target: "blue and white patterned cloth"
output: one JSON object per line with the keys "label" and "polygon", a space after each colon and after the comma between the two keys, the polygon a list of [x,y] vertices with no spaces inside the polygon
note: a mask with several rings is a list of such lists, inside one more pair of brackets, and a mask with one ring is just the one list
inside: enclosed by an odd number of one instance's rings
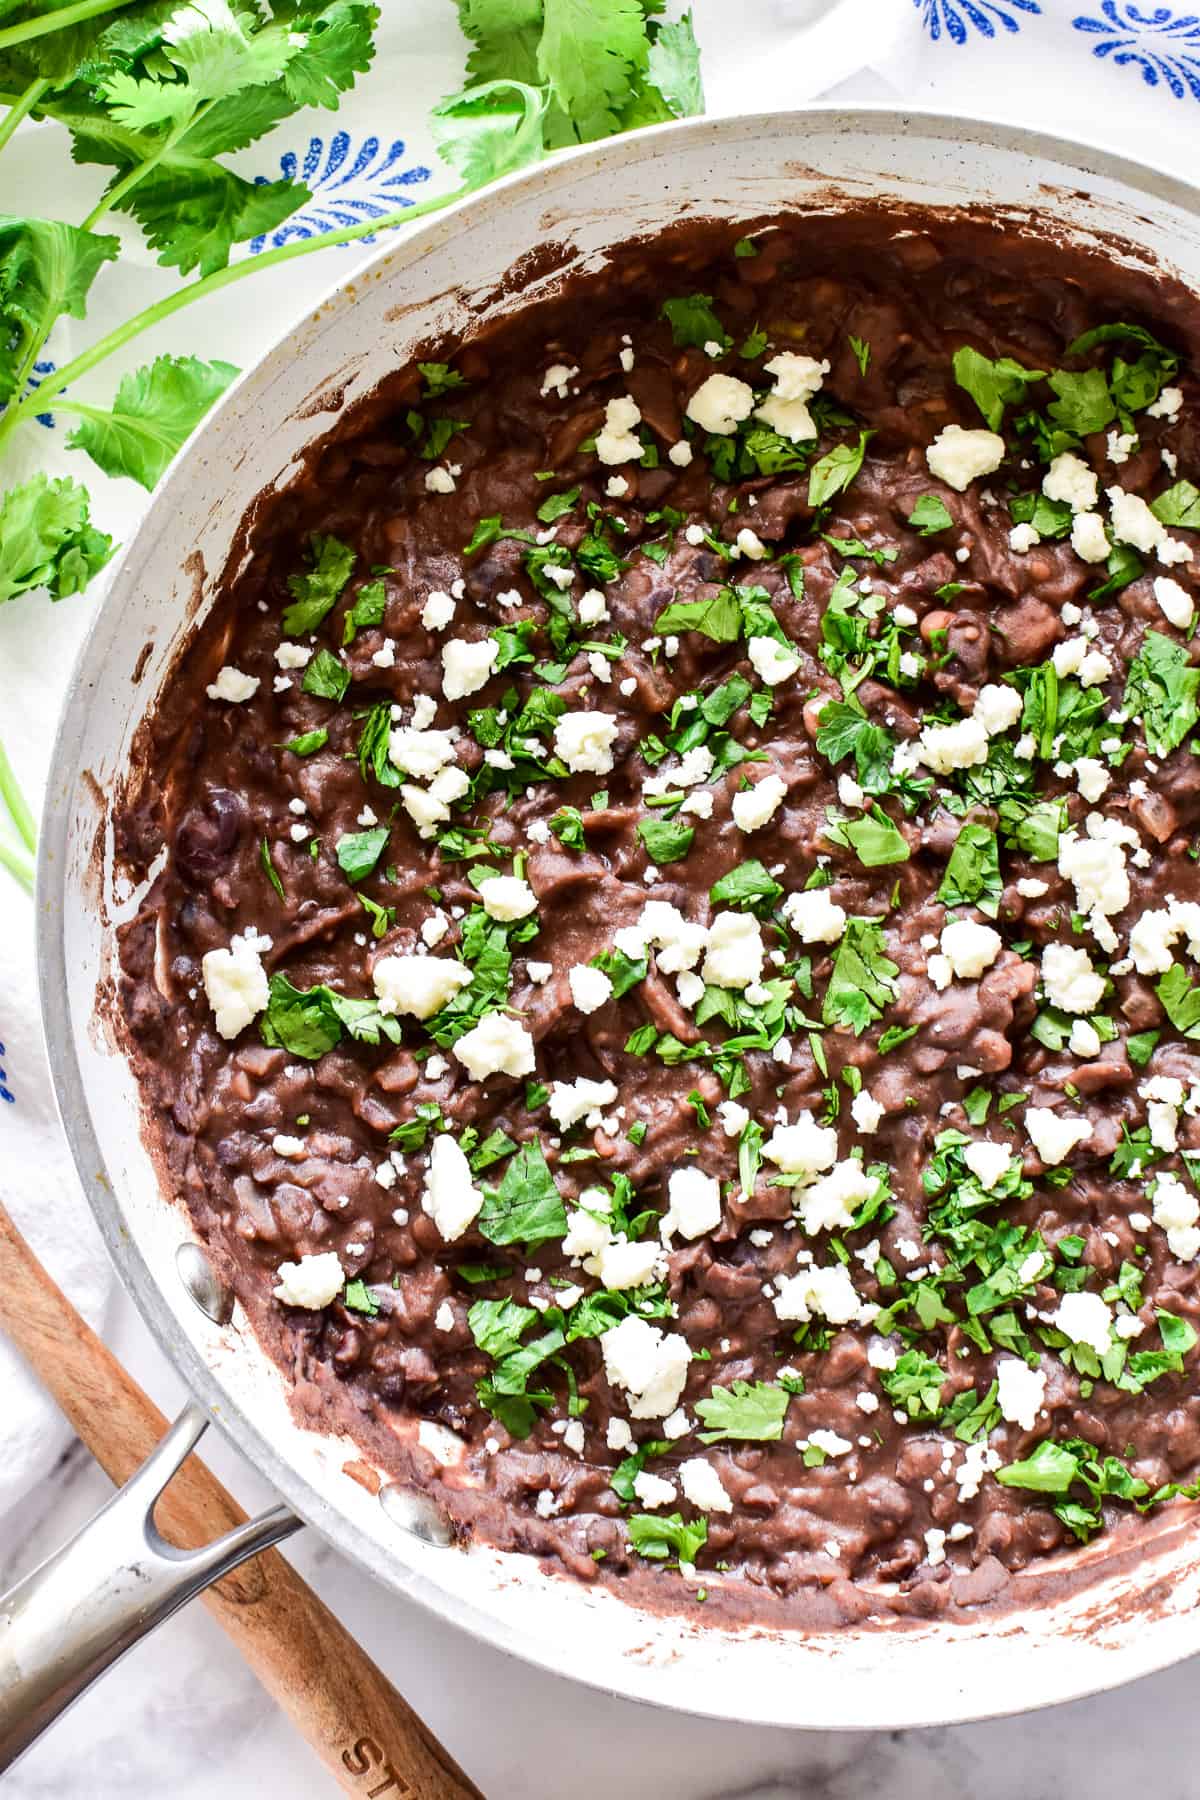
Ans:
{"label": "blue and white patterned cloth", "polygon": [[[903,102],[1018,119],[1042,129],[1091,139],[1193,175],[1200,138],[1200,15],[1180,6],[1135,5],[1126,0],[741,0],[693,0],[711,113],[785,109],[815,97]],[[266,182],[297,173],[312,191],[312,201],[271,235],[244,248],[243,255],[338,224],[368,220],[450,185],[427,134],[428,109],[461,83],[465,53],[451,0],[384,0],[376,67],[337,111],[300,114],[233,160],[246,177]],[[53,1118],[32,975],[32,906],[0,870],[0,1193],[56,1276],[94,1321],[103,1318],[113,1282]],[[44,789],[54,724],[66,675],[100,593],[54,605],[33,596],[0,608],[0,732],[33,803]],[[250,363],[334,280],[371,252],[369,244],[328,251],[260,277],[250,307],[239,290],[219,294],[140,341],[125,367],[168,349]],[[104,172],[72,164],[65,136],[52,126],[24,125],[0,160],[0,211],[23,212],[34,194],[53,217],[83,218],[99,193]],[[51,1467],[66,1441],[66,1429],[45,1397],[0,1341],[0,1515]],[[87,322],[69,321],[55,334],[32,382],[174,283],[122,224],[129,251],[116,273],[101,280]],[[24,478],[37,463],[87,479],[103,527],[127,539],[147,501],[132,483],[107,481],[71,452],[51,412],[23,435],[0,475],[3,486]],[[105,403],[121,370],[108,364],[80,386],[79,397]]]}

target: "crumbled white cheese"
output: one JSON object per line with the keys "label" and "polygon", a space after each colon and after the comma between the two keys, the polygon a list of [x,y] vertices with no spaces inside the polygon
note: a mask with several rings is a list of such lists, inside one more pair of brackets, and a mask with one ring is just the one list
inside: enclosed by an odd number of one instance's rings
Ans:
{"label": "crumbled white cheese", "polygon": [[1057,456],[1052,460],[1042,483],[1042,492],[1048,499],[1068,503],[1074,513],[1089,512],[1095,507],[1098,497],[1098,479],[1094,471],[1075,453],[1068,451]]}
{"label": "crumbled white cheese", "polygon": [[331,1251],[302,1256],[297,1262],[283,1262],[277,1270],[278,1282],[273,1291],[274,1297],[286,1305],[312,1310],[320,1310],[332,1302],[341,1293],[345,1280],[345,1274],[337,1253]]}
{"label": "crumbled white cheese", "polygon": [[428,631],[437,631],[445,628],[453,619],[455,612],[455,602],[449,594],[441,590],[432,590],[427,596],[423,606],[421,616],[422,624]]}
{"label": "crumbled white cheese", "polygon": [[750,661],[760,679],[768,686],[775,686],[792,677],[800,667],[800,658],[773,636],[753,636],[748,640],[747,653]]}
{"label": "crumbled white cheese", "polygon": [[850,1115],[858,1131],[867,1135],[874,1134],[883,1118],[885,1110],[881,1103],[864,1086],[853,1099],[850,1108]]}
{"label": "crumbled white cheese", "polygon": [[1034,1430],[1036,1423],[1037,1413],[1044,1403],[1046,1380],[1045,1373],[1039,1369],[1033,1369],[1022,1359],[1009,1357],[998,1359],[995,1372],[998,1385],[997,1398],[1002,1417],[1008,1422],[1017,1424],[1025,1430]]}
{"label": "crumbled white cheese", "polygon": [[771,1135],[763,1145],[763,1155],[785,1174],[800,1174],[814,1177],[833,1166],[838,1156],[838,1140],[836,1128],[817,1125],[810,1110],[803,1110],[793,1124],[777,1124]]}
{"label": "crumbled white cheese", "polygon": [[1086,1345],[1102,1356],[1111,1347],[1112,1313],[1110,1307],[1098,1294],[1081,1291],[1063,1295],[1056,1310],[1051,1316],[1051,1322],[1073,1342]]}
{"label": "crumbled white cheese", "polygon": [[944,427],[926,450],[926,460],[931,473],[959,492],[965,491],[972,481],[999,468],[1006,453],[1004,438],[986,429],[965,430],[955,423]]}
{"label": "crumbled white cheese", "polygon": [[985,1192],[991,1192],[1011,1167],[1012,1158],[1009,1146],[987,1139],[978,1139],[963,1147],[964,1162]]}
{"label": "crumbled white cheese", "polygon": [[487,916],[500,921],[509,922],[525,918],[537,909],[537,897],[528,883],[522,878],[511,875],[494,875],[480,887],[480,901]]}
{"label": "crumbled white cheese", "polygon": [[1013,727],[1021,716],[1023,708],[1022,698],[1016,689],[1000,684],[987,684],[979,691],[971,717],[981,725],[989,738]]}
{"label": "crumbled white cheese", "polygon": [[1030,1139],[1041,1161],[1048,1166],[1059,1165],[1077,1146],[1091,1139],[1093,1129],[1091,1123],[1086,1119],[1057,1112],[1050,1108],[1026,1107],[1025,1124]]}
{"label": "crumbled white cheese", "polygon": [[791,893],[785,900],[781,908],[782,916],[804,944],[836,942],[843,936],[847,920],[845,909],[833,901],[827,888],[818,888]]}
{"label": "crumbled white cheese", "polygon": [[1106,490],[1110,504],[1113,535],[1119,540],[1147,553],[1156,549],[1167,537],[1166,527],[1156,517],[1144,499],[1117,486],[1113,486]]}
{"label": "crumbled white cheese", "polygon": [[1152,586],[1155,598],[1166,619],[1179,630],[1185,631],[1189,629],[1195,616],[1194,604],[1191,596],[1177,581],[1170,577],[1155,576]]}
{"label": "crumbled white cheese", "polygon": [[1094,512],[1081,512],[1073,517],[1071,529],[1071,544],[1077,555],[1084,561],[1095,563],[1106,561],[1110,551],[1109,541],[1101,514]]}
{"label": "crumbled white cheese", "polygon": [[734,795],[732,803],[732,815],[737,828],[747,833],[760,829],[771,821],[786,796],[786,784],[778,775],[768,775],[753,786]]}
{"label": "crumbled white cheese", "polygon": [[675,1410],[685,1385],[691,1350],[685,1338],[675,1333],[667,1333],[632,1313],[599,1337],[607,1379],[611,1384],[623,1388],[630,1397],[629,1412],[634,1419],[664,1418]]}
{"label": "crumbled white cheese", "polygon": [[743,989],[761,980],[765,954],[760,923],[751,913],[719,912],[709,929],[706,953],[701,972],[704,979],[710,985],[730,989]]}
{"label": "crumbled white cheese", "polygon": [[1084,949],[1057,942],[1046,945],[1041,962],[1042,983],[1049,1003],[1068,1013],[1084,1014],[1094,1012],[1103,1000],[1105,978],[1094,969],[1089,953]]}
{"label": "crumbled white cheese", "polygon": [[1158,1175],[1155,1182],[1152,1200],[1153,1222],[1165,1231],[1171,1255],[1182,1261],[1193,1261],[1200,1251],[1200,1202],[1173,1172],[1166,1171]]}
{"label": "crumbled white cheese", "polygon": [[661,1221],[660,1230],[664,1243],[675,1233],[692,1241],[719,1227],[722,1217],[720,1185],[717,1179],[694,1167],[686,1167],[672,1171],[668,1183],[668,1208]]}
{"label": "crumbled white cheese", "polygon": [[545,372],[539,394],[544,397],[553,392],[560,398],[566,398],[568,393],[568,385],[579,373],[579,367],[557,363],[550,366]]}
{"label": "crumbled white cheese", "polygon": [[828,1267],[808,1266],[781,1281],[773,1303],[775,1312],[781,1320],[804,1322],[820,1316],[832,1324],[868,1323],[878,1310],[873,1304],[863,1302],[855,1289],[848,1269],[839,1262]]}
{"label": "crumbled white cheese", "polygon": [[499,645],[489,637],[474,641],[451,639],[443,645],[441,655],[443,670],[442,690],[446,699],[454,701],[474,694],[484,686],[492,673],[499,653]]}
{"label": "crumbled white cheese", "polygon": [[1147,416],[1155,418],[1175,419],[1181,410],[1184,398],[1182,389],[1175,386],[1164,386],[1158,397],[1147,409]]}
{"label": "crumbled white cheese", "polygon": [[733,1501],[716,1470],[705,1458],[697,1456],[686,1460],[679,1465],[678,1474],[684,1497],[701,1512],[729,1514],[733,1509]]}
{"label": "crumbled white cheese", "polygon": [[596,452],[600,461],[608,466],[641,459],[645,449],[635,429],[641,421],[641,412],[632,396],[627,395],[608,400],[604,425],[596,437]]}
{"label": "crumbled white cheese", "polygon": [[306,667],[314,653],[312,648],[285,640],[276,647],[274,654],[275,661],[281,669],[296,669]]}
{"label": "crumbled white cheese", "polygon": [[792,442],[814,439],[818,433],[807,402],[821,389],[824,376],[829,372],[830,362],[791,352],[780,352],[763,364],[764,372],[775,377],[771,392],[755,413],[755,417]]}
{"label": "crumbled white cheese", "polygon": [[570,1083],[555,1081],[551,1083],[548,1109],[558,1128],[565,1131],[588,1115],[609,1105],[618,1098],[618,1088],[609,1080],[598,1081],[581,1076]]}
{"label": "crumbled white cheese", "polygon": [[796,1205],[805,1233],[810,1236],[829,1230],[846,1230],[852,1227],[855,1210],[873,1196],[877,1183],[865,1170],[862,1162],[854,1158],[846,1158],[836,1163],[832,1169],[809,1186],[797,1190],[795,1195]]}
{"label": "crumbled white cheese", "polygon": [[617,717],[602,711],[582,710],[568,713],[557,719],[554,730],[554,744],[556,753],[573,773],[609,774],[614,766],[612,747],[618,728]]}
{"label": "crumbled white cheese", "polygon": [[254,696],[260,685],[259,678],[250,676],[231,665],[225,665],[219,671],[213,683],[207,686],[206,691],[208,698],[237,704],[245,702]]}
{"label": "crumbled white cheese", "polygon": [[372,978],[381,1013],[407,1015],[423,1020],[431,1017],[471,983],[472,975],[466,965],[450,958],[414,953],[406,955],[391,955],[380,958],[373,967]]}
{"label": "crumbled white cheese", "polygon": [[677,1490],[672,1482],[643,1469],[634,1476],[632,1485],[635,1496],[642,1505],[651,1510],[674,1503],[677,1497]]}
{"label": "crumbled white cheese", "polygon": [[578,1010],[586,1014],[591,1014],[608,1002],[614,992],[611,978],[601,970],[585,964],[575,964],[569,969],[568,978],[573,1001]]}
{"label": "crumbled white cheese", "polygon": [[432,1141],[422,1196],[422,1206],[446,1242],[453,1242],[462,1236],[478,1215],[483,1203],[483,1194],[473,1185],[468,1160],[458,1143],[447,1133],[439,1133]]}
{"label": "crumbled white cheese", "polygon": [[228,1040],[235,1038],[268,1005],[270,984],[261,959],[262,952],[271,947],[271,939],[248,931],[232,937],[228,948],[208,951],[201,960],[202,980],[219,1035]]}
{"label": "crumbled white cheese", "polygon": [[426,472],[423,485],[428,493],[444,495],[455,492],[457,484],[451,468],[437,465]]}
{"label": "crumbled white cheese", "polygon": [[754,405],[753,389],[745,382],[726,374],[714,373],[707,378],[688,400],[686,414],[706,432],[717,435],[731,435],[738,425],[749,417]]}
{"label": "crumbled white cheese", "polygon": [[518,1077],[533,1073],[535,1063],[533,1039],[527,1028],[506,1014],[493,1012],[484,1016],[476,1026],[457,1040],[453,1046],[453,1053],[473,1080],[482,1080],[496,1072]]}
{"label": "crumbled white cheese", "polygon": [[981,718],[974,713],[964,719],[948,724],[936,724],[924,727],[916,744],[919,760],[934,773],[944,774],[986,762],[988,754],[988,733]]}

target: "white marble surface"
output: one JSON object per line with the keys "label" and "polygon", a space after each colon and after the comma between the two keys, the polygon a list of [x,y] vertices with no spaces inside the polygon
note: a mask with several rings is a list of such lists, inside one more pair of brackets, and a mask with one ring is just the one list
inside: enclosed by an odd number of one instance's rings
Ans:
{"label": "white marble surface", "polygon": [[[1200,1663],[1195,1662],[1104,1696],[1029,1716],[949,1729],[871,1735],[741,1729],[638,1707],[537,1672],[486,1649],[381,1590],[307,1531],[285,1550],[493,1800],[612,1800],[613,1793],[667,1800],[780,1800],[789,1794],[815,1800],[1125,1800],[1143,1792],[1157,1800],[1194,1800],[1200,1787]],[[285,1790],[303,1800],[325,1800],[337,1791],[196,1602],[125,1659],[6,1777],[5,1800],[215,1800],[240,1800]],[[111,1489],[78,1445],[50,1481],[4,1522],[0,1553],[0,1587],[36,1563],[96,1509]],[[180,1405],[184,1392],[126,1299],[120,1300],[106,1337],[129,1369],[166,1411]],[[269,1501],[267,1485],[210,1432],[203,1454],[250,1509]]]}

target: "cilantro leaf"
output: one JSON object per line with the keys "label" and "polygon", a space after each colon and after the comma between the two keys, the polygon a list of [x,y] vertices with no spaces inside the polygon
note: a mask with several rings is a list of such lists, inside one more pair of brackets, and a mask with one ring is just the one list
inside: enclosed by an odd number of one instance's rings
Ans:
{"label": "cilantro leaf", "polygon": [[937,1419],[941,1412],[941,1392],[947,1374],[937,1361],[920,1350],[910,1349],[899,1356],[893,1369],[880,1371],[881,1382],[893,1405],[904,1410],[913,1421]]}
{"label": "cilantro leaf", "polygon": [[702,114],[705,109],[705,99],[700,69],[700,54],[694,31],[692,10],[688,8],[678,20],[658,23],[647,57],[647,74],[672,116],[679,118]]}
{"label": "cilantro leaf", "polygon": [[1040,1493],[1065,1494],[1079,1473],[1080,1459],[1070,1448],[1047,1439],[1040,1443],[1029,1458],[1009,1464],[997,1471],[996,1479],[1004,1486],[1016,1487]]}
{"label": "cilantro leaf", "polygon": [[782,1436],[784,1420],[791,1396],[782,1388],[766,1383],[735,1380],[730,1388],[714,1387],[710,1395],[695,1402],[695,1410],[707,1429],[698,1434],[702,1442],[709,1443],[737,1440],[752,1441],[779,1441]]}
{"label": "cilantro leaf", "polygon": [[995,831],[982,823],[967,821],[960,830],[936,897],[947,906],[974,905],[991,918],[997,917],[1003,886],[1000,874],[998,846]]}
{"label": "cilantro leaf", "polygon": [[895,979],[900,967],[886,955],[882,927],[872,919],[851,918],[839,944],[822,1008],[822,1018],[827,1025],[848,1027],[859,1037],[873,1021],[881,1017],[884,1007],[895,998]]}
{"label": "cilantro leaf", "polygon": [[538,70],[565,120],[553,122],[556,142],[585,142],[617,131],[620,111],[634,98],[633,71],[646,55],[645,15],[639,0],[543,0],[543,29],[537,55]]}
{"label": "cilantro leaf", "polygon": [[1117,417],[1117,409],[1109,387],[1108,377],[1102,369],[1091,368],[1082,372],[1053,371],[1047,381],[1057,397],[1047,408],[1049,417],[1064,429],[1079,437],[1103,430]]}
{"label": "cilantro leaf", "polygon": [[262,1040],[271,1047],[281,1047],[304,1060],[317,1060],[341,1041],[344,1031],[354,1038],[376,1045],[382,1036],[397,1044],[402,1038],[398,1020],[381,1014],[374,999],[349,999],[322,983],[304,991],[295,987],[286,975],[277,972],[270,977],[268,1006],[259,1019]]}
{"label": "cilantro leaf", "polygon": [[1044,371],[1027,368],[1007,356],[992,360],[967,345],[956,350],[953,360],[954,379],[973,399],[989,429],[998,433],[1002,427],[1006,405],[1022,403],[1029,385],[1043,378]]}
{"label": "cilantro leaf", "polygon": [[737,641],[742,627],[742,612],[734,589],[725,586],[712,599],[671,603],[659,613],[655,621],[655,633],[660,635],[693,629],[716,643],[732,643]]}
{"label": "cilantro leaf", "polygon": [[731,340],[712,308],[712,296],[700,294],[664,300],[660,314],[670,324],[674,342],[677,347],[695,346],[702,349],[712,341],[726,348]]}
{"label": "cilantro leaf", "polygon": [[1142,721],[1148,748],[1154,756],[1163,756],[1178,747],[1200,718],[1197,696],[1200,691],[1200,670],[1190,664],[1186,649],[1155,630],[1148,630],[1138,654],[1129,667],[1123,703],[1124,711]]}
{"label": "cilantro leaf", "polygon": [[671,821],[653,819],[640,821],[636,830],[651,861],[659,866],[683,859],[689,851],[695,835],[695,827]]}
{"label": "cilantro leaf", "polygon": [[1151,503],[1151,511],[1166,526],[1190,529],[1200,529],[1200,490],[1190,481],[1184,479],[1177,482]]}
{"label": "cilantro leaf", "polygon": [[509,1162],[498,1188],[486,1194],[478,1219],[479,1231],[492,1243],[500,1245],[514,1243],[534,1244],[566,1236],[567,1222],[563,1202],[547,1164],[540,1142],[535,1138],[521,1147]]}
{"label": "cilantro leaf", "polygon": [[685,1524],[679,1512],[664,1515],[644,1514],[630,1516],[627,1523],[631,1545],[640,1556],[652,1560],[664,1560],[673,1555],[682,1563],[692,1564],[707,1540],[707,1521],[703,1517],[691,1524]]}
{"label": "cilantro leaf", "polygon": [[822,706],[815,740],[818,751],[835,763],[854,754],[858,781],[865,791],[875,794],[887,792],[892,784],[892,757],[896,741],[887,730],[871,721],[858,700],[853,697],[845,701],[829,700]]}
{"label": "cilantro leaf", "polygon": [[338,864],[351,882],[361,880],[375,867],[386,845],[389,834],[389,827],[384,825],[357,833],[343,835],[338,842],[336,852]]}
{"label": "cilantro leaf", "polygon": [[279,747],[300,756],[307,756],[325,747],[328,742],[328,728],[321,727],[307,733],[303,733],[281,745]]}
{"label": "cilantro leaf", "polygon": [[825,506],[839,493],[849,486],[860,471],[864,459],[866,444],[874,433],[870,430],[861,430],[856,445],[839,444],[814,464],[809,477],[808,504],[815,509]]}
{"label": "cilantro leaf", "polygon": [[874,804],[869,811],[854,817],[837,819],[826,826],[824,834],[830,841],[852,847],[863,867],[870,868],[888,866],[908,861],[910,856],[908,843],[896,825],[879,804]]}
{"label": "cilantro leaf", "polygon": [[1156,984],[1156,992],[1171,1023],[1182,1036],[1193,1039],[1200,1038],[1200,985],[1191,983],[1183,967],[1179,963],[1174,963]]}
{"label": "cilantro leaf", "polygon": [[922,536],[930,536],[954,526],[954,518],[940,497],[932,493],[919,496],[908,519],[908,524]]}
{"label": "cilantro leaf", "polygon": [[343,619],[342,645],[347,646],[352,643],[359,629],[381,624],[385,615],[387,595],[385,583],[377,579],[363,585],[356,594]]}
{"label": "cilantro leaf", "polygon": [[339,702],[344,696],[350,683],[350,672],[338,657],[322,646],[314,655],[306,666],[301,686],[304,691],[314,696],[330,699]]}
{"label": "cilantro leaf", "polygon": [[710,900],[714,906],[755,907],[765,902],[769,904],[779,898],[783,891],[781,884],[771,875],[761,862],[753,859],[742,863],[717,880],[710,890]]}
{"label": "cilantro leaf", "polygon": [[66,442],[69,449],[84,449],[105,473],[112,477],[128,476],[150,491],[204,414],[238,374],[237,366],[223,361],[207,363],[198,358],[163,356],[122,378],[110,411],[73,401],[57,400],[57,409],[79,415],[80,422]]}
{"label": "cilantro leaf", "polygon": [[91,525],[87,490],[67,477],[52,481],[41,471],[28,481],[5,492],[0,503],[0,604],[34,588],[46,587],[54,601],[80,591],[107,562],[113,551],[112,539]]}
{"label": "cilantro leaf", "polygon": [[287,584],[294,601],[283,612],[283,628],[287,635],[297,637],[316,630],[336,603],[349,578],[355,559],[355,552],[334,536],[314,533],[310,536],[308,550],[312,566],[308,572],[290,575]]}
{"label": "cilantro leaf", "polygon": [[102,264],[118,257],[119,241],[116,237],[91,233],[60,221],[0,215],[0,316],[4,328],[0,333],[0,400],[12,399],[24,382],[38,350],[57,318],[66,315],[79,319],[84,318],[89,290]]}
{"label": "cilantro leaf", "polygon": [[478,186],[539,160],[543,151],[543,117],[546,98],[537,88],[505,75],[479,84],[447,99],[432,110],[429,124],[438,154],[452,167],[466,186]]}

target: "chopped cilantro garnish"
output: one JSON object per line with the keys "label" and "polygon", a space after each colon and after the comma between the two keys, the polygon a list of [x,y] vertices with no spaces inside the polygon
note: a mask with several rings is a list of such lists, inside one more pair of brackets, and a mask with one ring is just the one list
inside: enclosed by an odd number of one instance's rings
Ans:
{"label": "chopped cilantro garnish", "polygon": [[334,537],[315,533],[310,538],[308,547],[311,566],[308,571],[290,576],[287,584],[294,601],[283,612],[283,627],[288,636],[298,637],[316,630],[336,603],[349,578],[355,559],[355,551]]}
{"label": "chopped cilantro garnish", "polygon": [[735,1380],[730,1388],[714,1387],[710,1395],[695,1401],[695,1409],[706,1429],[698,1434],[703,1443],[712,1443],[738,1440],[747,1441],[777,1441],[781,1439],[790,1396],[783,1388],[767,1383]]}

